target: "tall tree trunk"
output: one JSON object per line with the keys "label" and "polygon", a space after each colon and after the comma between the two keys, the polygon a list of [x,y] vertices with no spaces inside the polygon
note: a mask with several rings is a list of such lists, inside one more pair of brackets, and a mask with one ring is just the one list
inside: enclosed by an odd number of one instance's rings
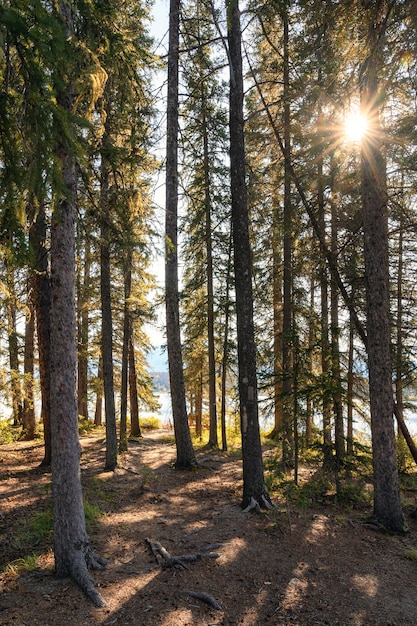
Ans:
{"label": "tall tree trunk", "polygon": [[[109,128],[110,114],[106,118],[105,131],[102,144],[100,188],[101,227],[100,260],[101,305],[102,313],[102,353],[106,435],[106,450],[105,469],[112,470],[117,466],[117,435],[114,390],[113,355],[113,326],[112,317],[111,284],[110,246],[111,236],[109,186],[110,171],[105,149],[110,149],[110,132]],[[110,108],[109,97],[109,87],[106,86],[105,94],[106,102],[106,108]]]}
{"label": "tall tree trunk", "polygon": [[[333,406],[335,429],[335,445],[336,463],[338,470],[342,464],[345,452],[342,393],[342,385],[340,359],[339,334],[340,334],[339,323],[339,295],[337,283],[334,276],[332,274],[330,280],[331,302],[330,308],[331,328],[331,362],[333,398]],[[337,209],[335,201],[331,199],[331,253],[333,257],[335,265],[337,264]],[[334,177],[332,173],[332,181],[331,186],[334,187]]]}
{"label": "tall tree trunk", "polygon": [[[319,268],[321,303],[321,358],[322,380],[322,414],[324,467],[330,467],[332,459],[331,413],[330,367],[330,362],[329,321],[328,316],[329,312],[328,293],[328,277],[326,259],[321,255]],[[317,166],[318,188],[318,220],[323,237],[325,238],[326,229],[325,224],[325,207],[324,192],[323,169],[323,159],[319,155]]]}
{"label": "tall tree trunk", "polygon": [[283,263],[282,254],[282,229],[280,226],[282,219],[281,213],[279,205],[280,201],[278,196],[277,189],[273,193],[272,253],[273,307],[273,361],[274,365],[273,369],[274,373],[274,426],[268,437],[275,439],[282,436],[283,422],[283,376],[282,378],[283,352],[283,282],[282,267]]}
{"label": "tall tree trunk", "polygon": [[165,296],[168,361],[171,397],[177,456],[175,465],[178,469],[195,467],[197,463],[192,443],[187,414],[180,329],[179,310],[178,269],[178,238],[177,234],[178,224],[178,100],[179,19],[180,9],[180,0],[170,0],[168,71],[167,102],[166,182],[165,256]]}
{"label": "tall tree trunk", "polygon": [[361,164],[362,217],[363,221],[368,349],[369,386],[374,472],[374,517],[387,528],[394,531],[404,531],[405,523],[401,507],[397,466],[393,412],[391,346],[388,244],[388,215],[386,183],[386,169],[382,143],[381,110],[381,93],[377,76],[383,65],[382,50],[387,6],[385,0],[372,0],[366,3],[367,13],[367,33],[368,55],[361,71],[361,107],[368,120],[369,129],[362,143]]}
{"label": "tall tree trunk", "polygon": [[354,448],[353,444],[354,440],[353,425],[353,412],[354,378],[353,370],[354,362],[354,323],[351,316],[349,316],[349,336],[348,359],[347,384],[347,455],[352,456],[354,452]]}
{"label": "tall tree trunk", "polygon": [[131,334],[131,322],[129,306],[129,301],[131,293],[131,276],[132,272],[131,268],[132,260],[132,255],[130,250],[126,255],[126,262],[124,276],[125,276],[124,285],[124,312],[123,331],[122,354],[122,361],[120,409],[120,428],[119,451],[124,452],[128,450],[127,429],[128,372],[129,360],[129,342]]}
{"label": "tall tree trunk", "polygon": [[267,507],[271,506],[264,479],[258,412],[256,357],[256,349],[254,335],[251,250],[249,236],[249,222],[246,185],[243,104],[243,75],[242,70],[240,14],[237,0],[226,0],[230,71],[230,99],[229,118],[230,140],[231,190],[236,302],[238,352],[240,419],[241,425],[243,472],[243,492],[242,507],[246,509],[254,507]]}
{"label": "tall tree trunk", "polygon": [[33,300],[33,291],[32,286],[34,279],[32,271],[28,283],[28,294],[26,318],[25,331],[24,366],[24,391],[22,421],[23,431],[25,439],[30,440],[34,438],[36,433],[36,421],[34,401],[34,347],[35,325],[35,314]]}
{"label": "tall tree trunk", "polygon": [[[96,606],[104,606],[104,601],[96,589],[87,568],[102,568],[105,562],[91,548],[86,529],[80,475],[80,446],[78,438],[78,423],[76,389],[76,375],[77,361],[76,338],[75,271],[75,204],[77,174],[75,160],[62,140],[57,148],[57,156],[62,166],[62,181],[67,193],[57,202],[54,210],[51,234],[51,418],[52,440],[52,485],[55,571],[58,577],[71,577],[81,588]],[[69,39],[73,34],[72,5],[61,3],[58,8]],[[72,113],[74,95],[71,84],[56,99],[67,115]]]}
{"label": "tall tree trunk", "polygon": [[88,421],[88,347],[89,313],[88,300],[90,277],[91,255],[90,244],[90,240],[87,233],[85,239],[85,250],[83,268],[83,281],[81,285],[81,268],[79,268],[78,289],[77,307],[78,319],[78,376],[77,380],[78,388],[78,414]]}
{"label": "tall tree trunk", "polygon": [[51,434],[50,411],[50,318],[51,296],[50,275],[49,271],[46,220],[44,202],[38,205],[35,220],[31,225],[29,235],[34,261],[34,291],[33,296],[36,318],[36,327],[38,343],[39,363],[39,371],[42,405],[41,411],[44,434],[44,457],[41,465],[48,468],[51,463]]}
{"label": "tall tree trunk", "polygon": [[208,344],[209,386],[209,446],[218,448],[217,420],[216,391],[216,373],[215,350],[214,319],[214,304],[213,271],[212,236],[211,211],[210,180],[209,174],[210,170],[206,110],[206,104],[204,90],[201,89],[203,117],[202,123],[203,137],[204,182],[205,198],[205,231],[207,266],[206,272],[207,280],[207,334]]}
{"label": "tall tree trunk", "polygon": [[100,353],[98,366],[97,377],[98,381],[97,382],[96,403],[95,410],[95,415],[94,422],[95,426],[101,426],[102,422],[102,416],[103,394],[103,372],[102,357]]}
{"label": "tall tree trunk", "polygon": [[12,401],[12,412],[13,422],[15,426],[22,424],[23,402],[19,366],[19,355],[18,334],[16,324],[16,316],[17,312],[16,307],[17,299],[15,291],[15,273],[13,268],[8,267],[6,271],[6,280],[8,292],[7,303],[7,317],[8,339],[9,356],[10,378],[10,386]]}
{"label": "tall tree trunk", "polygon": [[132,323],[130,326],[129,353],[128,357],[129,361],[129,387],[130,409],[130,420],[131,424],[130,437],[142,437],[139,419],[139,410],[138,397],[137,380],[134,343],[133,330]]}
{"label": "tall tree trunk", "polygon": [[227,444],[226,411],[227,389],[227,376],[229,357],[229,324],[231,304],[230,301],[230,285],[232,265],[232,250],[233,240],[232,233],[230,233],[228,260],[227,264],[225,301],[223,346],[221,370],[221,421],[222,443],[222,450],[226,452],[228,448]]}
{"label": "tall tree trunk", "polygon": [[[314,272],[312,272],[310,278],[310,304],[309,309],[310,313],[308,327],[308,346],[309,350],[308,367],[308,373],[311,381],[314,376],[313,368],[314,366],[314,357],[313,346],[315,338],[315,284],[314,286],[315,279]],[[306,445],[308,446],[312,444],[313,438],[313,418],[314,406],[313,395],[311,391],[307,391],[306,404]]]}
{"label": "tall tree trunk", "polygon": [[284,196],[283,219],[283,296],[282,341],[282,378],[283,426],[282,431],[283,443],[282,458],[285,465],[294,466],[294,451],[293,404],[292,400],[293,386],[292,322],[293,318],[292,268],[293,256],[292,248],[293,240],[293,214],[291,196],[291,180],[289,166],[291,162],[291,142],[290,127],[291,119],[289,86],[290,88],[289,63],[289,27],[287,10],[285,9],[280,13],[283,21],[283,46],[284,54],[283,63],[284,71],[283,80],[284,138],[283,142],[284,156]]}

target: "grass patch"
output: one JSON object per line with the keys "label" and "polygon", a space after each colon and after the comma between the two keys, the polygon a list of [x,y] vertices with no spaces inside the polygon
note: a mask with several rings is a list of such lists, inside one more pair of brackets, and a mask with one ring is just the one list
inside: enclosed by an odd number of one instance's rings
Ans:
{"label": "grass patch", "polygon": [[417,561],[417,550],[415,549],[410,549],[406,551],[404,555],[405,557],[406,558],[413,561]]}

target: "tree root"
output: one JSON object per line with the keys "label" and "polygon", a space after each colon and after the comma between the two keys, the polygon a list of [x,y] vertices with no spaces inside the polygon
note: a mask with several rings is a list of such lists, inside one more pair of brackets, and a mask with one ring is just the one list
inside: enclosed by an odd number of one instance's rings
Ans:
{"label": "tree root", "polygon": [[215,598],[211,595],[205,592],[183,591],[183,593],[189,596],[199,600],[203,602],[213,609],[218,610],[222,610],[222,608]]}
{"label": "tree root", "polygon": [[70,575],[72,579],[81,589],[85,594],[93,603],[96,607],[100,608],[105,606],[105,602],[95,586],[93,581],[88,572],[88,568],[98,570],[103,569],[107,561],[90,549],[88,551],[82,550],[77,550],[74,555],[71,564],[70,571]]}
{"label": "tree root", "polygon": [[222,544],[216,544],[208,546],[197,554],[193,554],[178,556],[171,555],[159,542],[153,542],[146,538],[145,541],[151,552],[155,558],[158,565],[163,568],[187,569],[186,563],[196,562],[200,560],[209,559],[214,559],[219,557],[218,553],[211,551],[216,547]]}
{"label": "tree root", "polygon": [[251,498],[247,506],[243,510],[243,512],[248,512],[255,509],[255,512],[261,512],[262,509],[273,510],[274,506],[268,495],[262,494],[259,499],[255,499],[252,495]]}

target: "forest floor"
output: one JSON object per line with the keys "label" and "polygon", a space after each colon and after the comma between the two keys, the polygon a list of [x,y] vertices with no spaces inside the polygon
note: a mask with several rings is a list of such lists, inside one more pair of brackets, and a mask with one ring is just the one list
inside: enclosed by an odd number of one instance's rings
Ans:
{"label": "forest floor", "polygon": [[[242,463],[236,456],[200,448],[197,453],[201,468],[190,473],[173,470],[175,451],[171,432],[149,431],[140,441],[131,443],[129,452],[121,458],[120,468],[113,472],[103,472],[104,448],[102,435],[83,435],[82,476],[85,499],[88,503],[89,535],[95,549],[110,560],[105,569],[92,575],[107,605],[96,609],[70,580],[57,580],[53,574],[52,537],[40,527],[50,516],[50,474],[38,470],[43,446],[26,442],[0,446],[0,625],[5,626],[54,626],[115,625],[154,626],[221,625],[262,626],[266,624],[290,626],[415,626],[417,622],[417,560],[417,520],[406,512],[410,530],[405,536],[392,536],[372,528],[366,521],[371,511],[368,504],[354,508],[335,504],[331,499],[296,506],[280,494],[274,494],[276,509],[264,514],[242,512],[240,507]],[[171,555],[198,554],[209,546],[220,556],[187,563],[185,569],[159,567],[145,540],[159,542]],[[217,610],[185,592],[208,593],[222,608]],[[303,480],[309,481],[314,470],[304,469]],[[105,513],[96,518],[93,513],[100,510]],[[36,554],[31,565],[27,555]],[[266,457],[273,452],[267,446]]]}

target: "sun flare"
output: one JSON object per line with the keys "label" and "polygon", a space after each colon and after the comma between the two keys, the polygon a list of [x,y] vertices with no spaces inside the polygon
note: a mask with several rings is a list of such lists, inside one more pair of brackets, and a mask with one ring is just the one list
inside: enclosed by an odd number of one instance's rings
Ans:
{"label": "sun flare", "polygon": [[367,131],[368,127],[368,123],[366,117],[359,111],[351,111],[346,115],[344,122],[344,134],[346,142],[358,143],[361,141]]}

